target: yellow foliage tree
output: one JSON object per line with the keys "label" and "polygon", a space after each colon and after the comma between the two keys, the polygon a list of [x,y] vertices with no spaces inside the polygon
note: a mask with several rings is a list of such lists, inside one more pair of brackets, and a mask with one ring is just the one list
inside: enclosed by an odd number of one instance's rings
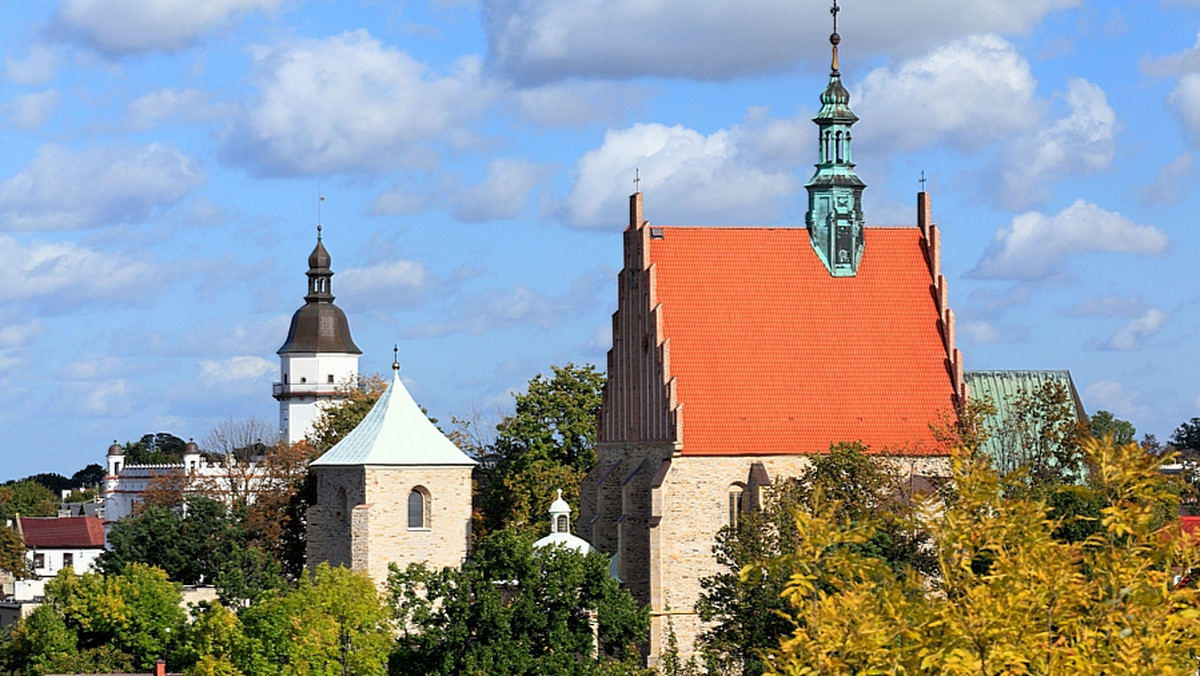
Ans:
{"label": "yellow foliage tree", "polygon": [[952,464],[957,496],[947,504],[924,502],[925,527],[932,536],[939,569],[936,574],[896,573],[885,562],[857,553],[852,545],[871,537],[872,524],[833,519],[834,505],[823,503],[794,515],[802,538],[797,550],[768,564],[789,571],[785,592],[795,629],[768,658],[774,674],[930,674],[1000,676],[1023,674],[1196,674],[1200,661],[1200,613],[1196,589],[1174,581],[1197,567],[1197,540],[1182,533],[1175,519],[1162,526],[1163,505],[1175,505],[1175,493],[1158,469],[1164,458],[1146,453],[1137,445],[1091,440],[1084,447],[1094,474],[1091,488],[1105,499],[1099,532],[1077,543],[1061,542],[1051,535],[1058,526],[1041,500],[1008,498],[995,471],[972,453],[961,451]]}

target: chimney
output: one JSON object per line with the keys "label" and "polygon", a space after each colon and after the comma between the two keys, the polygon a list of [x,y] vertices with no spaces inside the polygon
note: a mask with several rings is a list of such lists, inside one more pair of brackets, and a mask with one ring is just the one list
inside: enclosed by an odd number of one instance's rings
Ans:
{"label": "chimney", "polygon": [[642,193],[636,192],[630,196],[630,221],[629,228],[635,229],[641,226],[643,219],[643,212]]}
{"label": "chimney", "polygon": [[166,676],[166,664],[165,660],[160,659],[155,662],[155,667],[154,676]]}

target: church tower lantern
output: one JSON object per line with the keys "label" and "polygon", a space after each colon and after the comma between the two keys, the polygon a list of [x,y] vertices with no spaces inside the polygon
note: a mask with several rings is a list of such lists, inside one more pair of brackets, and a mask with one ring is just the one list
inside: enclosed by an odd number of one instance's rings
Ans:
{"label": "church tower lantern", "polygon": [[859,119],[849,107],[850,93],[842,86],[838,60],[838,46],[841,39],[837,32],[837,15],[840,9],[835,0],[831,9],[834,30],[830,37],[832,48],[832,63],[829,83],[820,98],[821,108],[813,119],[819,130],[818,161],[814,175],[807,183],[808,201],[806,223],[814,249],[830,273],[835,277],[856,276],[864,249],[862,195],[866,185],[855,173],[851,150],[851,127]]}
{"label": "church tower lantern", "polygon": [[293,314],[286,342],[277,352],[281,361],[281,381],[273,384],[273,395],[280,403],[280,439],[287,443],[295,443],[306,437],[323,404],[340,397],[343,388],[357,377],[361,350],[353,343],[346,314],[335,305],[331,289],[331,258],[322,241],[320,224],[318,226],[316,244],[308,259],[308,291],[304,298],[306,303]]}

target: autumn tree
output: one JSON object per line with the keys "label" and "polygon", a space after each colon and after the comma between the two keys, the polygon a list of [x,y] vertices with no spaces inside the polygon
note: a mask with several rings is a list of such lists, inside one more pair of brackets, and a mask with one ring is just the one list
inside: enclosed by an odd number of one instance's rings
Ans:
{"label": "autumn tree", "polygon": [[828,453],[813,457],[812,465],[797,477],[784,479],[766,491],[761,509],[741,514],[735,527],[725,527],[718,533],[713,553],[724,571],[700,581],[703,590],[695,608],[708,626],[700,637],[700,648],[709,667],[723,674],[761,674],[767,667],[762,657],[791,626],[783,612],[789,607],[781,595],[788,580],[783,568],[754,565],[788,553],[798,546],[800,537],[792,513],[798,509],[812,509],[815,504],[837,504],[834,516],[854,522],[868,520],[878,524],[871,536],[853,545],[856,550],[879,558],[896,571],[912,568],[929,573],[936,565],[927,548],[928,537],[912,519],[913,504],[907,497],[908,478],[884,457],[870,455],[861,443],[832,444]]}
{"label": "autumn tree", "polygon": [[492,466],[480,491],[486,529],[497,530],[508,526],[535,527],[543,522],[543,516],[554,498],[556,489],[561,488],[566,500],[578,509],[579,485],[586,474],[595,464],[596,416],[600,406],[605,376],[592,365],[577,366],[569,362],[564,367],[552,366],[553,377],[549,378],[539,374],[529,381],[526,392],[515,395],[515,412],[498,423],[496,439],[484,456],[485,465]]}
{"label": "autumn tree", "polygon": [[858,545],[867,542],[880,526],[875,519],[852,520],[839,515],[835,501],[822,501],[794,511],[797,540],[794,550],[766,564],[787,574],[784,592],[792,627],[767,658],[771,674],[935,673],[952,675],[1049,674],[1194,674],[1200,647],[1196,590],[1172,583],[1178,571],[1194,570],[1200,561],[1196,538],[1184,534],[1175,522],[1163,527],[1162,505],[1175,499],[1169,480],[1158,471],[1164,459],[1144,452],[1137,444],[1118,445],[1093,439],[1084,442],[1085,458],[1094,469],[1093,489],[1102,497],[1101,531],[1079,542],[1065,542],[1052,535],[1059,524],[1049,516],[1046,503],[1031,495],[1013,495],[985,459],[966,451],[953,459],[955,499],[943,505],[924,502],[924,514],[938,568],[932,575],[909,569],[901,571]]}
{"label": "autumn tree", "polygon": [[[461,674],[511,675],[633,673],[628,661],[637,658],[636,644],[646,639],[649,615],[609,574],[607,557],[598,553],[584,555],[559,545],[535,550],[530,534],[510,529],[491,533],[462,568],[432,571],[417,563],[402,571],[393,566],[388,585],[401,635],[391,662],[391,674]],[[598,638],[601,654],[597,655],[592,645]]]}
{"label": "autumn tree", "polygon": [[996,441],[995,468],[1010,479],[1010,490],[1025,490],[1042,495],[1055,490],[1059,486],[1081,480],[1083,471],[1083,442],[1090,435],[1086,423],[1078,418],[1074,399],[1069,388],[1059,381],[1047,381],[1035,389],[1019,391],[1007,407],[1008,414],[990,434]]}

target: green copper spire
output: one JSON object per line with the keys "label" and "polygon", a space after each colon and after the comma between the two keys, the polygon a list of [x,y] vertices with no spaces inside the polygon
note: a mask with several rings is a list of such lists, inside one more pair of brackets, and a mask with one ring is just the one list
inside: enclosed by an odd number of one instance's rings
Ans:
{"label": "green copper spire", "polygon": [[819,161],[816,165],[816,172],[806,185],[808,200],[806,223],[814,249],[833,276],[855,276],[861,260],[864,247],[863,235],[864,221],[861,200],[865,184],[854,171],[851,149],[851,127],[858,119],[849,106],[850,95],[841,82],[838,61],[838,48],[840,37],[837,32],[837,15],[840,10],[835,0],[832,7],[834,30],[830,37],[832,48],[832,63],[829,83],[820,98],[822,107],[813,119],[819,129]]}

